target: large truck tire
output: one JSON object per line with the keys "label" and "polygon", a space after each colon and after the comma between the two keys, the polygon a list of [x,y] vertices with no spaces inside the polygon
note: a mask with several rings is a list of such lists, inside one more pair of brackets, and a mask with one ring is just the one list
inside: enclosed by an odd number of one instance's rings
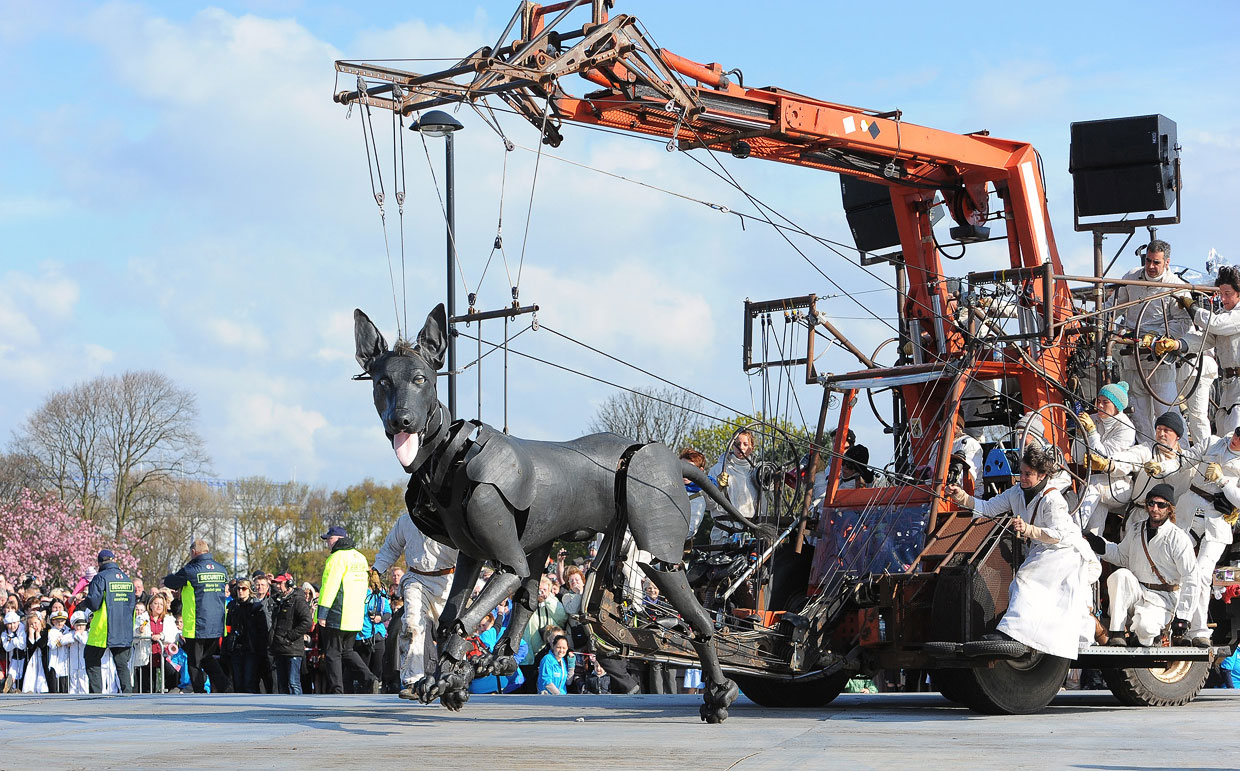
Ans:
{"label": "large truck tire", "polygon": [[1127,706],[1180,706],[1193,700],[1202,689],[1209,673],[1209,664],[1205,662],[1176,661],[1165,668],[1104,669],[1100,672],[1108,687],[1120,702]]}
{"label": "large truck tire", "polygon": [[930,676],[931,686],[940,693],[943,697],[952,702],[963,705],[966,697],[965,684],[961,681],[967,673],[959,669],[944,668],[931,671]]}
{"label": "large truck tire", "polygon": [[960,674],[957,683],[959,701],[972,710],[985,714],[1027,714],[1039,711],[1046,707],[1063,686],[1071,661],[1067,659],[1034,652],[1030,658],[1017,660],[1001,660],[974,668],[957,670]]}
{"label": "large truck tire", "polygon": [[847,673],[837,673],[826,677],[805,681],[791,681],[734,674],[730,675],[745,696],[760,706],[771,708],[816,708],[825,706],[835,699],[843,690],[848,680]]}

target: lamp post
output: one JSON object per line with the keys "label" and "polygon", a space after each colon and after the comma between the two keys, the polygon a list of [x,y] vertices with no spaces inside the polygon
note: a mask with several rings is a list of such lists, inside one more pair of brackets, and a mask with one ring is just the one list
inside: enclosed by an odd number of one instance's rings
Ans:
{"label": "lamp post", "polygon": [[[446,201],[445,205],[447,269],[446,301],[447,319],[455,317],[455,286],[456,252],[454,237],[455,206],[454,201],[454,133],[463,128],[463,124],[446,112],[439,110],[432,110],[422,115],[409,126],[410,130],[419,132],[426,136],[445,137],[445,173]],[[455,420],[457,412],[455,337],[450,320],[446,332],[447,337],[448,407],[450,420]]]}

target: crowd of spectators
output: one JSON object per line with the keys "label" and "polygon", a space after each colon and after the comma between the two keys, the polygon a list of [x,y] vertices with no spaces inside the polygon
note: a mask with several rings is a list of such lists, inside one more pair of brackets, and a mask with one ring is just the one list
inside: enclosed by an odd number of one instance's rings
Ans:
{"label": "crowd of spectators", "polygon": [[[677,670],[600,656],[576,619],[593,553],[590,558],[569,561],[563,551],[549,563],[540,581],[539,604],[522,635],[518,657],[520,668],[514,675],[478,678],[469,686],[472,693],[694,693],[701,684],[698,670]],[[225,632],[219,645],[218,664],[232,679],[225,687],[233,692],[301,694],[328,693],[319,628],[313,621],[319,595],[315,585],[286,573],[278,575],[258,570],[229,582]],[[86,694],[88,689],[85,660],[88,614],[82,607],[93,571],[89,571],[72,586],[45,586],[37,576],[0,577],[0,599],[4,622],[0,674],[4,692]],[[134,578],[133,644],[126,665],[137,693],[192,693],[179,593],[163,586],[146,587],[142,578]],[[370,672],[382,673],[380,689],[393,694],[401,688],[396,640],[403,612],[400,587],[403,568],[391,569],[391,584],[367,593],[364,625],[352,646],[369,670],[365,674],[346,665],[343,688],[348,694],[374,691]],[[473,641],[478,651],[491,650],[507,628],[512,602],[506,601],[484,620]],[[850,692],[929,689],[923,678],[903,673],[850,683]],[[1240,656],[1223,662],[1211,685],[1240,688]],[[120,693],[122,680],[109,650],[103,660],[103,693]],[[647,583],[643,600],[653,607],[659,603],[657,589]],[[214,690],[208,676],[204,690]]]}
{"label": "crowd of spectators", "polygon": [[[290,575],[257,570],[228,581],[224,632],[213,657],[224,677],[214,684],[208,674],[201,690],[258,693],[310,694],[328,692],[320,626],[314,623],[318,586]],[[521,668],[512,676],[479,678],[470,686],[473,693],[617,693],[693,691],[685,685],[699,681],[695,670],[687,677],[657,668],[652,674],[644,664],[600,657],[576,617],[581,610],[585,580],[594,552],[588,557],[569,561],[564,550],[549,562],[540,582],[539,605],[522,634],[518,657]],[[4,620],[0,674],[4,693],[90,693],[87,675],[87,630],[91,614],[83,605],[96,570],[90,569],[72,586],[46,586],[37,575],[0,576],[0,603]],[[193,691],[182,612],[182,593],[157,582],[150,587],[141,577],[133,577],[133,634],[129,656],[114,656],[114,649],[103,648],[102,693],[119,693],[127,679],[136,693],[187,693]],[[397,692],[401,687],[396,639],[404,610],[400,590],[403,568],[392,567],[389,584],[366,592],[364,625],[351,644],[368,671],[362,672],[345,659],[344,692]],[[512,604],[508,600],[485,619],[474,640],[478,650],[491,649],[507,629]]]}

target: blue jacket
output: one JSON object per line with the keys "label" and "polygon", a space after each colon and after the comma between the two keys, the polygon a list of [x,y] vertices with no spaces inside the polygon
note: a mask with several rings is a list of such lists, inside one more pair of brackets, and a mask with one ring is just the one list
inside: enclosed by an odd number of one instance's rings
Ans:
{"label": "blue jacket", "polygon": [[[373,635],[383,640],[387,635],[387,629],[385,625],[392,615],[391,606],[388,598],[369,589],[365,601],[365,613],[362,628],[357,637],[361,640],[369,640]],[[370,620],[371,614],[380,614],[385,623],[376,624]]]}
{"label": "blue jacket", "polygon": [[540,694],[546,692],[549,685],[554,685],[560,695],[567,694],[567,682],[573,667],[573,657],[567,656],[562,660],[557,659],[550,651],[542,659],[540,664],[537,685],[537,690]]}
{"label": "blue jacket", "polygon": [[128,647],[132,645],[134,616],[136,598],[132,581],[114,562],[105,562],[89,585],[81,607],[93,611],[90,622],[87,644],[96,647]]}
{"label": "blue jacket", "polygon": [[225,611],[228,576],[226,569],[207,552],[196,556],[179,571],[164,578],[164,585],[172,590],[181,590],[183,635],[187,639],[209,639],[223,636],[225,629]]}

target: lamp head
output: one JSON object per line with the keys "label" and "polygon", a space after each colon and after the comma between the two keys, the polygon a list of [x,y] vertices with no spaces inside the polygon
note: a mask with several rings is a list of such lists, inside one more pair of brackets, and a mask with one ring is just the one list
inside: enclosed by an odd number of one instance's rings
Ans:
{"label": "lamp head", "polygon": [[426,135],[436,137],[444,136],[464,128],[463,124],[447,112],[440,110],[432,110],[423,114],[409,126],[409,130],[421,132]]}

